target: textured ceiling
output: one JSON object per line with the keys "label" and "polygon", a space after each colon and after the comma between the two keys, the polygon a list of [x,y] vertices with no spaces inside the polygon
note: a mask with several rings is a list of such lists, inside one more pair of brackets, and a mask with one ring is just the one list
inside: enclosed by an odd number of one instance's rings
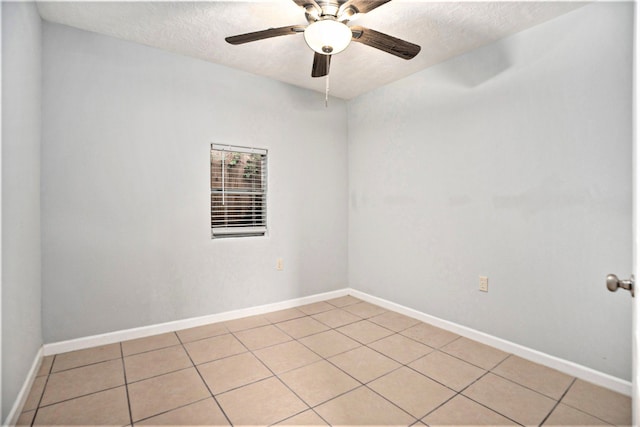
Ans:
{"label": "textured ceiling", "polygon": [[[325,91],[325,79],[310,77],[313,53],[306,45],[302,34],[268,39],[232,47],[223,40],[226,36],[289,25],[306,25],[304,11],[290,0],[269,1],[151,2],[38,2],[38,8],[43,19],[199,58],[321,92]],[[394,0],[366,14],[358,16],[354,23],[404,39],[423,47],[417,58],[407,61],[359,43],[353,43],[343,52],[332,57],[330,76],[330,92],[333,96],[349,99],[458,55],[561,15],[585,4],[578,2],[438,2]]]}

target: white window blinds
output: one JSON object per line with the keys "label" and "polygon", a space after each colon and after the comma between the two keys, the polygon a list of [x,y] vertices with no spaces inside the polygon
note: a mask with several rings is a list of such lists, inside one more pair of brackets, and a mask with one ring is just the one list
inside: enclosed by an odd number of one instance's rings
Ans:
{"label": "white window blinds", "polygon": [[265,235],[267,228],[266,216],[267,212],[267,150],[261,149],[232,146],[227,146],[211,144],[211,226],[213,238],[224,237],[256,236]]}

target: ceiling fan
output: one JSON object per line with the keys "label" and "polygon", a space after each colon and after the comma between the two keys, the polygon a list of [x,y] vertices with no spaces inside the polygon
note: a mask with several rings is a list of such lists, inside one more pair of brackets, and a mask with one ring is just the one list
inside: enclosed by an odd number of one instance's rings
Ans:
{"label": "ceiling fan", "polygon": [[391,0],[328,0],[324,1],[308,0],[292,0],[305,10],[305,15],[309,25],[295,25],[270,29],[233,36],[225,38],[228,43],[236,45],[274,37],[303,33],[306,43],[315,52],[312,69],[311,77],[321,77],[329,74],[330,63],[332,55],[342,52],[352,41],[364,44],[391,54],[406,60],[411,59],[417,55],[421,48],[417,45],[395,37],[360,26],[348,26],[349,21],[357,14],[368,13]]}

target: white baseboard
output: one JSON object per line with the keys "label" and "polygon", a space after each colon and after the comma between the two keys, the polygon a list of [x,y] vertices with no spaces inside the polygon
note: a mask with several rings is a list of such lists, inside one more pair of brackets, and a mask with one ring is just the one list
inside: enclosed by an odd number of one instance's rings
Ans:
{"label": "white baseboard", "polygon": [[67,352],[139,338],[195,327],[218,322],[227,321],[249,316],[263,314],[274,311],[286,309],[347,295],[348,288],[289,300],[281,302],[230,311],[226,312],[174,321],[91,336],[70,340],[46,344],[43,346],[45,356]]}
{"label": "white baseboard", "polygon": [[36,355],[22,387],[16,398],[16,399],[3,425],[4,426],[14,426],[17,422],[27,398],[41,365],[43,357],[43,349],[41,346]]}
{"label": "white baseboard", "polygon": [[632,396],[632,383],[578,364],[508,341],[459,324],[438,318],[381,298],[376,297],[354,289],[347,289],[347,293],[355,297],[441,328],[454,333],[513,354],[536,363],[552,368],[572,376],[592,383],[628,396]]}
{"label": "white baseboard", "polygon": [[483,343],[531,361],[557,370],[592,383],[629,396],[632,392],[632,383],[578,364],[490,335],[468,327],[433,316],[351,288],[338,290],[270,304],[170,322],[108,333],[43,345],[44,355],[51,355],[129,340],[224,321],[291,308],[324,300],[349,295],[433,325],[457,334]]}

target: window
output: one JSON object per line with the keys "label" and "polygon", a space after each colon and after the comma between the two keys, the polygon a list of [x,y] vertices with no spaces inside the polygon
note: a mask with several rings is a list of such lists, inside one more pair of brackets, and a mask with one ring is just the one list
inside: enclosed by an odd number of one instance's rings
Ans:
{"label": "window", "polygon": [[251,236],[261,236],[266,234],[267,162],[267,150],[262,149],[217,145],[212,143],[211,148],[211,220],[212,238]]}

